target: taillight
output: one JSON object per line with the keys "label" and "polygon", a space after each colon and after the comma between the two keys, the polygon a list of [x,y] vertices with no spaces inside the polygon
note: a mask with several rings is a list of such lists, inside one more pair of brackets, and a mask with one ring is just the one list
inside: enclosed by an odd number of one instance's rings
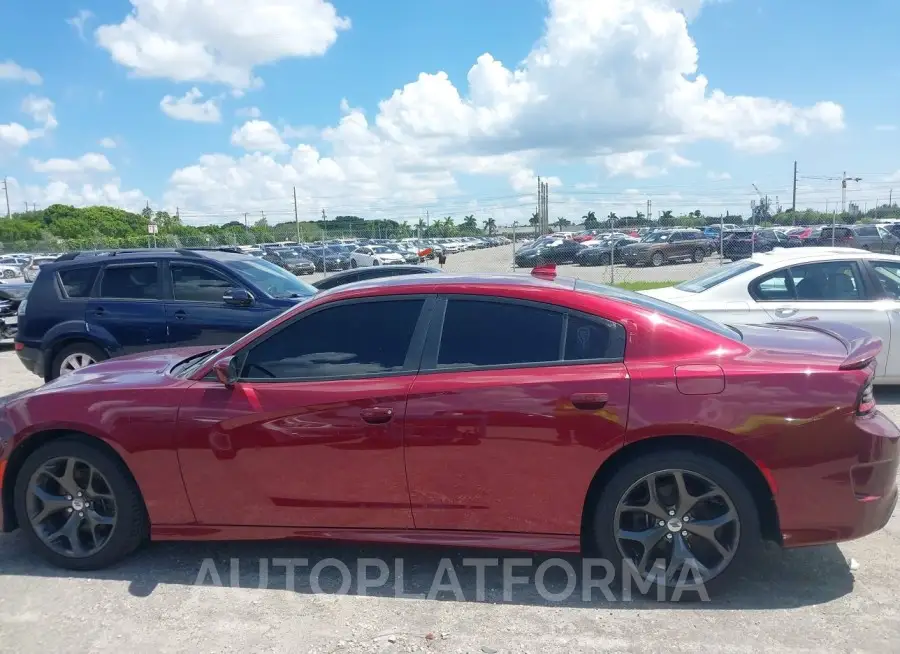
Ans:
{"label": "taillight", "polygon": [[872,381],[869,379],[863,388],[860,393],[857,408],[857,415],[866,415],[874,411],[876,407],[876,402],[874,394]]}
{"label": "taillight", "polygon": [[25,315],[25,312],[27,303],[27,299],[23,299],[19,305],[18,309],[17,310],[17,316],[21,316]]}

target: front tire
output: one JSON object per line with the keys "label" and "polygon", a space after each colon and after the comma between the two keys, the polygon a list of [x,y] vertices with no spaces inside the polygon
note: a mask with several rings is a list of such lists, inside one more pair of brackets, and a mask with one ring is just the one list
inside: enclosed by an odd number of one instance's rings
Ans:
{"label": "front tire", "polygon": [[900,244],[896,245],[895,245],[893,249],[893,254],[896,256],[900,256]]}
{"label": "front tire", "polygon": [[357,268],[358,266],[357,262],[355,259],[351,259],[350,266],[351,264],[351,268]]}
{"label": "front tire", "polygon": [[697,249],[693,254],[692,259],[694,263],[702,263],[705,257],[705,252],[701,249]]}
{"label": "front tire", "polygon": [[[754,500],[745,483],[729,468],[712,457],[686,450],[666,449],[642,456],[622,466],[607,483],[595,508],[593,519],[593,535],[602,555],[610,561],[622,581],[626,562],[630,561],[643,578],[652,580],[654,587],[663,586],[665,591],[673,591],[681,580],[683,591],[697,591],[699,581],[710,594],[727,583],[761,550],[762,542],[758,511]],[[684,568],[690,559],[700,565],[690,571]],[[653,567],[658,560],[664,563],[663,567]]]}
{"label": "front tire", "polygon": [[664,255],[660,252],[655,252],[651,258],[651,262],[654,267],[659,267],[663,265],[664,261]]}
{"label": "front tire", "polygon": [[86,342],[78,342],[65,347],[56,354],[51,365],[50,380],[66,375],[109,358],[108,354],[96,345]]}
{"label": "front tire", "polygon": [[40,447],[28,457],[17,475],[14,490],[14,507],[19,524],[32,549],[53,565],[71,570],[92,570],[106,567],[120,561],[148,539],[149,520],[138,488],[122,462],[98,445],[73,436],[52,441]]}

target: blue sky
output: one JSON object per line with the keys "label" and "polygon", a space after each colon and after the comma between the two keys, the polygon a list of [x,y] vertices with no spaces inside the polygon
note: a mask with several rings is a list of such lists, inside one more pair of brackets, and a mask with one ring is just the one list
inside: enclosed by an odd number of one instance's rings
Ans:
{"label": "blue sky", "polygon": [[788,205],[793,161],[800,161],[799,207],[834,208],[841,195],[839,182],[802,177],[839,176],[845,170],[864,179],[848,196],[862,205],[886,201],[900,168],[895,152],[900,144],[900,60],[892,29],[900,20],[900,3],[872,0],[851,9],[835,1],[569,0],[391,0],[218,0],[212,15],[203,0],[59,0],[52,2],[6,2],[0,58],[0,172],[9,177],[12,209],[57,202],[179,209],[189,221],[224,221],[244,212],[292,216],[294,187],[304,216],[327,212],[413,219],[422,214],[490,214],[507,224],[533,211],[536,174],[551,179],[551,216],[579,217],[584,211],[631,213],[652,198],[654,210],[747,213],[753,184]]}

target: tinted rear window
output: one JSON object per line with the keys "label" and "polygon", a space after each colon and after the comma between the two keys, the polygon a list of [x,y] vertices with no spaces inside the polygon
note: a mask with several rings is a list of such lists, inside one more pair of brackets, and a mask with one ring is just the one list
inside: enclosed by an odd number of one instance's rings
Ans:
{"label": "tinted rear window", "polygon": [[575,284],[575,290],[593,293],[633,304],[645,309],[666,315],[681,321],[734,340],[742,340],[741,334],[736,329],[714,321],[692,311],[673,305],[661,300],[637,293],[614,287],[590,283],[578,279]]}
{"label": "tinted rear window", "polygon": [[85,298],[89,297],[99,268],[96,266],[87,267],[73,268],[59,272],[59,276],[66,298]]}

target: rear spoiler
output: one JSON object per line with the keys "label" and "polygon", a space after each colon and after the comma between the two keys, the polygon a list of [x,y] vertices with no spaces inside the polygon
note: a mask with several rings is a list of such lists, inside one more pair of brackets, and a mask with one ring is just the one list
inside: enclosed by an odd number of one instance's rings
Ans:
{"label": "rear spoiler", "polygon": [[846,358],[839,366],[839,370],[852,370],[864,368],[870,364],[882,350],[883,344],[881,339],[860,328],[840,322],[821,321],[814,317],[790,321],[781,321],[770,324],[788,327],[809,329],[821,333],[826,334],[840,341],[845,347],[848,353]]}

